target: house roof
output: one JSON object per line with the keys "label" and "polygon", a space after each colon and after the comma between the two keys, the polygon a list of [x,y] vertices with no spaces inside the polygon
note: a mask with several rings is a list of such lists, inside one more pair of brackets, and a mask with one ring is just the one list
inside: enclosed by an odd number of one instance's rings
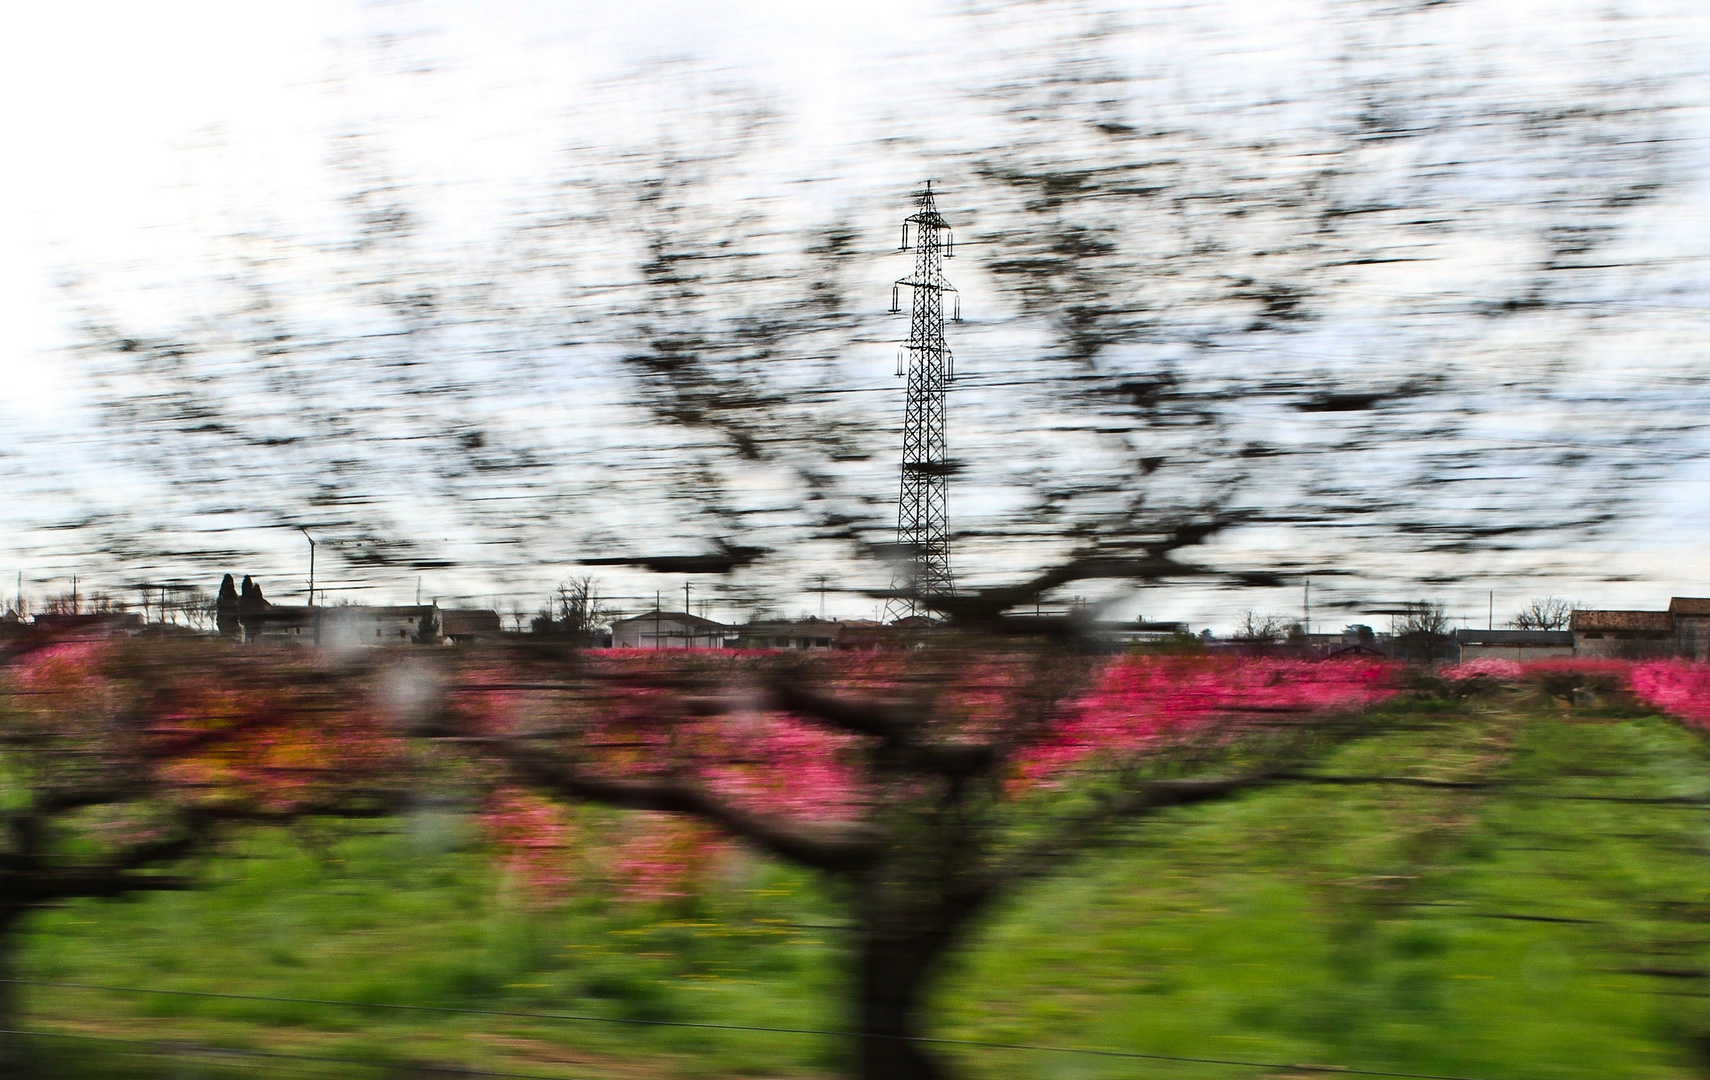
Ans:
{"label": "house roof", "polygon": [[696,616],[691,613],[660,611],[643,612],[638,615],[614,620],[612,624],[613,628],[630,624],[652,622],[656,620],[662,622],[668,621],[696,628],[722,630],[727,628],[725,624],[712,620]]}
{"label": "house roof", "polygon": [[826,620],[811,617],[798,620],[759,620],[733,627],[738,634],[745,636],[762,636],[780,634],[793,634],[798,636],[837,637],[843,629],[845,624],[836,620]]}
{"label": "house roof", "polygon": [[1624,610],[1577,610],[1572,613],[1570,626],[1573,631],[1673,631],[1673,615],[1668,611]]}
{"label": "house roof", "polygon": [[239,619],[250,624],[306,625],[322,620],[330,622],[379,618],[402,618],[419,619],[436,611],[435,605],[411,605],[389,606],[350,605],[319,606],[270,604],[267,608],[249,612],[240,612]]}
{"label": "house roof", "polygon": [[433,613],[437,610],[435,605],[337,605],[318,609],[328,618],[372,618],[381,617],[396,618],[400,617],[419,618]]}
{"label": "house roof", "polygon": [[1472,645],[1550,647],[1571,647],[1573,643],[1572,631],[1558,630],[1481,630],[1464,628],[1456,631],[1456,640],[1462,645]]}
{"label": "house roof", "polygon": [[1690,597],[1675,597],[1670,599],[1669,612],[1674,615],[1695,616],[1710,616],[1710,598]]}
{"label": "house roof", "polygon": [[247,625],[254,626],[262,624],[291,625],[306,625],[315,622],[316,612],[330,609],[294,605],[270,605],[264,609],[239,613],[239,618]]}
{"label": "house roof", "polygon": [[1369,656],[1374,657],[1387,658],[1383,652],[1366,644],[1357,642],[1346,644],[1327,653],[1324,659],[1332,659],[1343,658],[1356,659]]}

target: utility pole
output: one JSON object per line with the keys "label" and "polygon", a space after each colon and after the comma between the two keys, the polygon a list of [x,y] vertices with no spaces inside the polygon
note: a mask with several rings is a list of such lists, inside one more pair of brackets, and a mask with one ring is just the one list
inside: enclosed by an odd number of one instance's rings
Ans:
{"label": "utility pole", "polygon": [[685,643],[685,648],[691,648],[693,644],[693,631],[690,621],[692,617],[690,610],[690,582],[686,579],[683,586],[684,592],[684,611],[685,619],[684,623]]}
{"label": "utility pole", "polygon": [[298,527],[308,541],[310,549],[308,606],[313,607],[315,603],[315,568],[316,542],[305,527]]}
{"label": "utility pole", "polygon": [[950,563],[947,488],[951,467],[946,444],[946,389],[954,377],[953,358],[943,335],[945,293],[955,296],[953,320],[960,321],[959,295],[942,273],[942,259],[953,256],[953,236],[949,225],[938,212],[929,180],[918,196],[917,211],[903,222],[901,250],[908,250],[910,225],[914,226],[916,258],[913,275],[898,280],[893,287],[892,314],[900,312],[900,288],[912,289],[909,336],[898,352],[898,376],[907,378],[898,520],[897,544],[902,563],[893,577],[893,596],[886,608],[891,621],[932,608],[934,599],[954,595]]}
{"label": "utility pole", "polygon": [[1494,630],[1494,591],[1490,590],[1488,594],[1487,626],[1487,630]]}
{"label": "utility pole", "polygon": [[1304,584],[1304,634],[1309,643],[1311,632],[1310,580],[1308,577]]}

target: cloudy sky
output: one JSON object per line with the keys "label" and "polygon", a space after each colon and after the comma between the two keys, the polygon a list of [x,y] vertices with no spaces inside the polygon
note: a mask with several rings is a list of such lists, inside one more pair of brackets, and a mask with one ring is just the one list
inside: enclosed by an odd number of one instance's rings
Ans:
{"label": "cloudy sky", "polygon": [[[329,139],[357,128],[381,134],[391,163],[427,198],[435,242],[480,244],[564,166],[566,149],[650,124],[690,70],[697,86],[746,86],[784,119],[766,157],[775,177],[836,177],[792,193],[797,214],[858,209],[872,235],[888,235],[918,177],[893,175],[915,150],[867,154],[875,140],[963,142],[981,137],[979,108],[953,92],[991,74],[994,52],[1053,34],[1052,15],[1007,20],[993,40],[971,41],[962,5],[746,3],[364,3],[310,0],[284,8],[212,3],[37,5],[8,16],[7,59],[0,67],[13,165],[1,175],[0,400],[15,494],[0,511],[26,591],[40,597],[73,572],[117,590],[137,579],[138,568],[106,561],[50,527],[79,520],[87,506],[115,507],[154,497],[92,417],[89,372],[64,347],[74,334],[70,280],[98,290],[102,304],[140,327],[181,324],[207,302],[205,267],[220,243],[258,214],[310,234],[334,214],[340,178],[327,166]],[[1609,54],[1655,76],[1659,102],[1667,98],[1676,180],[1623,241],[1622,258],[1666,269],[1650,315],[1626,308],[1609,344],[1618,376],[1603,392],[1621,398],[1637,364],[1677,370],[1700,362],[1710,235],[1706,58],[1710,58],[1710,15],[1692,1],[1619,4],[1490,2],[1448,5],[1435,31],[1539,94],[1579,79]],[[1366,551],[1363,580],[1340,598],[1350,609],[1384,596],[1438,595],[1479,625],[1488,588],[1497,592],[1498,617],[1543,590],[1617,607],[1659,605],[1672,593],[1710,595],[1710,469],[1651,467],[1630,523],[1479,561],[1478,581],[1431,587],[1445,567],[1401,552]],[[1170,57],[1169,107],[1241,114],[1280,94],[1300,93],[1333,49],[1322,38],[1345,3],[1130,4],[1114,13],[1130,30],[1118,52],[1139,71]],[[448,537],[457,564],[429,575],[427,593],[529,609],[561,573],[528,560],[478,559]],[[1157,589],[1140,600],[1145,615],[1227,628],[1240,607],[1293,611],[1297,590],[1251,595]],[[1017,329],[976,323],[957,345],[959,369],[1001,380],[1026,371]],[[287,595],[301,575],[302,545],[271,524],[228,544]],[[1432,273],[1450,279],[1509,257],[1497,248],[1464,250],[1373,288],[1418,288]],[[337,571],[325,572],[355,598],[408,599],[417,574]],[[1353,317],[1331,347],[1348,366],[1385,340],[1384,326]],[[611,590],[636,597],[656,587],[680,596],[681,578],[616,575]],[[966,261],[959,280],[971,309],[996,310],[992,286]],[[1628,409],[1666,410],[1667,382],[1632,384]],[[875,258],[874,308],[903,267]],[[190,579],[227,568],[190,561],[151,572]],[[870,599],[832,597],[832,614],[869,615]],[[1240,542],[1256,552],[1291,539],[1262,531]],[[817,596],[779,597],[783,605],[817,609]],[[1540,437],[1571,450],[1572,435],[1556,428]],[[891,350],[874,345],[860,361],[883,365]],[[882,367],[862,387],[885,385]],[[1353,621],[1332,608],[1325,621]]]}

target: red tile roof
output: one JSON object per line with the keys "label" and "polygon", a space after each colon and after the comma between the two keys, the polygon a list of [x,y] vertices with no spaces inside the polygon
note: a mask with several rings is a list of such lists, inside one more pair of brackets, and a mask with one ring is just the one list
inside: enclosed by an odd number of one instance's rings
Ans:
{"label": "red tile roof", "polygon": [[1573,631],[1652,631],[1671,632],[1673,628],[1673,617],[1669,611],[1619,610],[1577,610],[1572,613],[1570,626]]}

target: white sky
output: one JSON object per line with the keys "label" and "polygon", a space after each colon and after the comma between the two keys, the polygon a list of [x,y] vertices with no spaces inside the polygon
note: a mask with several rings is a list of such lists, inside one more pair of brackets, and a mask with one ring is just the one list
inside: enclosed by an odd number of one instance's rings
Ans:
{"label": "white sky", "polygon": [[[692,57],[773,91],[793,122],[794,153],[806,162],[834,150],[898,99],[930,91],[927,58],[937,65],[933,78],[955,78],[958,27],[917,2],[567,3],[491,0],[481,3],[372,3],[318,0],[273,4],[161,2],[14,5],[0,22],[1,145],[10,161],[0,178],[0,406],[14,451],[41,469],[63,455],[72,493],[103,480],[79,468],[63,433],[86,421],[79,413],[87,389],[56,349],[65,341],[64,306],[55,282],[68,269],[97,269],[134,291],[111,299],[121,308],[146,311],[163,296],[143,286],[177,280],[236,205],[253,205],[261,191],[284,219],[317,213],[329,194],[325,138],[354,112],[387,123],[391,147],[413,174],[441,186],[436,224],[450,235],[481,236],[506,203],[546,170],[589,86],[645,63]],[[1671,593],[1710,595],[1710,514],[1702,470],[1653,488],[1654,516],[1612,539],[1532,555],[1561,566],[1560,593],[1615,606],[1660,606]],[[1138,4],[1128,14],[1155,31],[1146,47],[1167,51],[1172,34],[1210,35],[1229,44],[1222,55],[1231,84],[1248,77],[1251,57],[1287,58],[1324,4],[1256,1],[1200,5]],[[1595,5],[1489,0],[1462,5],[1468,35],[1511,35],[1518,56],[1536,55],[1536,78],[1549,79],[1549,49],[1531,47],[1546,20],[1554,43],[1571,45]],[[1143,600],[1145,615],[1227,627],[1237,607],[1293,611],[1296,592],[1238,598],[1158,588]],[[1667,32],[1659,64],[1710,56],[1710,5],[1658,1],[1620,6]],[[1670,219],[1640,242],[1699,267],[1688,302],[1701,301],[1710,199],[1672,202]],[[398,55],[433,57],[444,65],[432,78],[379,80],[364,74],[371,36],[400,27],[429,27],[431,34],[399,43]],[[1491,567],[1499,617],[1540,590]],[[1710,161],[1699,100],[1690,160],[1700,197]],[[18,552],[18,570],[41,582],[77,568]],[[1483,617],[1483,588],[1452,592],[1456,609]],[[1420,592],[1413,566],[1395,566],[1397,595]],[[868,601],[832,599],[832,614],[868,615]],[[455,582],[445,590],[492,594],[507,584]],[[541,582],[517,585],[530,609]],[[977,369],[979,358],[959,347],[958,366]],[[1707,84],[1696,69],[1686,83],[1701,92]],[[894,275],[887,265],[873,267],[876,283]],[[414,589],[408,580],[395,583],[397,600]],[[660,583],[680,597],[680,581]]]}

